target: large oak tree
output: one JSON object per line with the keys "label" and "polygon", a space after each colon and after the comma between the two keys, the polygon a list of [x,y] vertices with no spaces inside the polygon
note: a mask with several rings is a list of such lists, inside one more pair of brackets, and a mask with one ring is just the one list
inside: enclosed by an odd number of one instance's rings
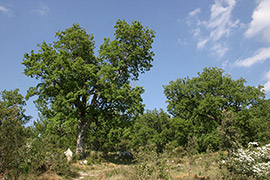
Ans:
{"label": "large oak tree", "polygon": [[142,87],[131,87],[130,82],[138,80],[139,74],[151,69],[154,54],[151,50],[154,36],[154,31],[142,26],[140,22],[136,21],[129,24],[123,20],[118,20],[115,26],[115,39],[104,38],[104,42],[100,47],[98,55],[94,54],[95,43],[92,34],[88,34],[85,29],[81,28],[78,24],[74,24],[71,28],[56,33],[57,40],[51,44],[44,42],[38,45],[40,49],[37,53],[32,50],[30,54],[25,54],[23,62],[25,75],[40,80],[40,83],[35,87],[29,88],[28,97],[38,95],[36,103],[43,116],[49,120],[51,126],[58,127],[59,131],[67,126],[76,122],[77,126],[76,147],[76,154],[84,159],[84,142],[86,133],[92,123],[104,118],[108,121],[118,116],[125,116],[127,120],[131,117],[143,111],[143,107],[141,95],[144,91]]}
{"label": "large oak tree", "polygon": [[[218,146],[219,142],[217,131],[217,127],[221,126],[222,115],[222,111],[231,111],[237,113],[242,111],[257,103],[264,98],[264,94],[262,90],[262,86],[256,87],[248,86],[244,85],[246,81],[242,78],[234,81],[229,74],[224,74],[224,70],[214,67],[212,68],[205,68],[202,73],[198,73],[198,77],[189,78],[189,77],[177,79],[176,81],[171,81],[169,85],[164,86],[164,92],[167,98],[168,107],[168,112],[174,116],[182,119],[184,129],[189,127],[189,130],[186,135],[197,136],[201,150],[202,151],[206,150],[207,146],[212,146],[215,150]],[[248,122],[241,122],[246,124],[242,126],[243,128],[248,127]],[[186,130],[182,131],[186,133]]]}

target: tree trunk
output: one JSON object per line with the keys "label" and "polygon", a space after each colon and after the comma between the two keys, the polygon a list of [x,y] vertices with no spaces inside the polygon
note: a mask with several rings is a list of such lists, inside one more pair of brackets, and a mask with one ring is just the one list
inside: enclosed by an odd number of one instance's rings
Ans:
{"label": "tree trunk", "polygon": [[[86,120],[86,105],[87,99],[84,95],[82,98],[82,102],[80,104],[80,100],[79,103],[75,106],[77,106],[79,112],[78,113],[78,118],[77,131],[76,148],[76,156],[80,158],[80,159],[84,159],[85,157],[85,151],[84,142],[86,134],[87,131],[91,124],[93,119],[91,118],[87,118]],[[92,100],[91,104],[93,104],[95,102],[96,98],[96,94],[95,94]]]}
{"label": "tree trunk", "polygon": [[85,157],[84,138],[85,140],[85,131],[86,131],[83,125],[82,124],[78,124],[77,136],[76,147],[76,154],[80,159],[84,159]]}
{"label": "tree trunk", "polygon": [[77,132],[76,149],[76,156],[80,158],[80,159],[84,159],[85,157],[85,151],[84,142],[86,134],[87,131],[90,126],[90,124],[94,121],[90,118],[86,120],[88,121],[85,121],[81,120],[86,116],[82,116],[83,118],[79,118],[78,124],[77,127]]}

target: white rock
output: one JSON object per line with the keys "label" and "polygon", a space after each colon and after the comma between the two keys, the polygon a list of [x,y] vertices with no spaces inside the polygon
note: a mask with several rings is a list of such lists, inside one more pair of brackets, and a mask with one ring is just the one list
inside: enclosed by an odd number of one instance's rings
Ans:
{"label": "white rock", "polygon": [[71,150],[70,149],[69,147],[67,150],[67,151],[64,152],[65,156],[67,157],[67,161],[70,162],[72,160],[72,156],[73,154]]}
{"label": "white rock", "polygon": [[79,162],[81,165],[87,165],[88,161],[87,160],[83,160]]}

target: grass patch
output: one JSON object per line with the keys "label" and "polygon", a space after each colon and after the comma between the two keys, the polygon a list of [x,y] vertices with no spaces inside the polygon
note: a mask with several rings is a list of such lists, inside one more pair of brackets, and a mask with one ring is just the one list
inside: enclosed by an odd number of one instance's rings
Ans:
{"label": "grass patch", "polygon": [[50,171],[45,172],[37,177],[38,176],[29,177],[26,179],[51,180],[62,180],[66,179],[77,180],[98,180],[102,179],[111,180],[133,180],[148,179],[152,180],[159,179],[167,179],[198,180],[210,180],[221,179],[221,169],[219,169],[219,153],[208,153],[196,155],[192,155],[192,159],[189,155],[185,156],[182,154],[178,156],[176,155],[171,156],[166,153],[158,154],[154,151],[140,151],[139,153],[134,155],[136,161],[121,159],[115,155],[118,153],[112,153],[105,156],[104,155],[88,157],[86,159],[91,161],[91,163],[84,164],[80,164],[79,161],[73,161],[70,167],[71,173],[67,176],[62,176]]}
{"label": "grass patch", "polygon": [[189,156],[183,156],[179,157],[175,156],[169,156],[166,154],[156,154],[154,151],[150,152],[142,151],[135,156],[137,161],[129,164],[121,163],[121,160],[117,158],[112,154],[105,159],[104,159],[99,163],[87,165],[73,164],[76,168],[76,172],[83,172],[81,178],[82,179],[97,179],[120,180],[156,179],[172,179],[195,180],[221,179],[221,171],[219,168],[219,153],[208,153],[197,155],[192,156],[192,161]]}

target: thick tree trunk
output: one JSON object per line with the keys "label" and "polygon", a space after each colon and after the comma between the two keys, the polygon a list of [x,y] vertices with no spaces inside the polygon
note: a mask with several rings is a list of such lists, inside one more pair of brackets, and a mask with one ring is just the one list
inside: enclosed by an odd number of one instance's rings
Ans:
{"label": "thick tree trunk", "polygon": [[[78,113],[78,118],[77,131],[76,148],[76,156],[80,158],[80,159],[84,159],[85,157],[85,151],[84,142],[86,134],[87,131],[93,121],[93,119],[91,118],[87,118],[86,120],[86,105],[87,99],[84,95],[82,98],[82,102],[80,104],[80,100],[79,103],[75,106],[77,106],[79,112]],[[92,100],[91,104],[92,106],[95,102],[96,98],[96,94],[95,94]]]}
{"label": "thick tree trunk", "polygon": [[84,159],[85,157],[85,151],[84,142],[86,134],[87,131],[90,126],[90,124],[94,121],[91,119],[86,120],[88,121],[84,121],[81,119],[79,119],[77,127],[77,131],[76,148],[76,156],[80,158],[80,159]]}
{"label": "thick tree trunk", "polygon": [[84,127],[82,126],[84,125],[79,124],[81,125],[78,125],[77,135],[76,148],[76,154],[80,159],[84,159],[85,157],[85,150],[84,145],[85,133],[86,135],[85,131],[86,131]]}

